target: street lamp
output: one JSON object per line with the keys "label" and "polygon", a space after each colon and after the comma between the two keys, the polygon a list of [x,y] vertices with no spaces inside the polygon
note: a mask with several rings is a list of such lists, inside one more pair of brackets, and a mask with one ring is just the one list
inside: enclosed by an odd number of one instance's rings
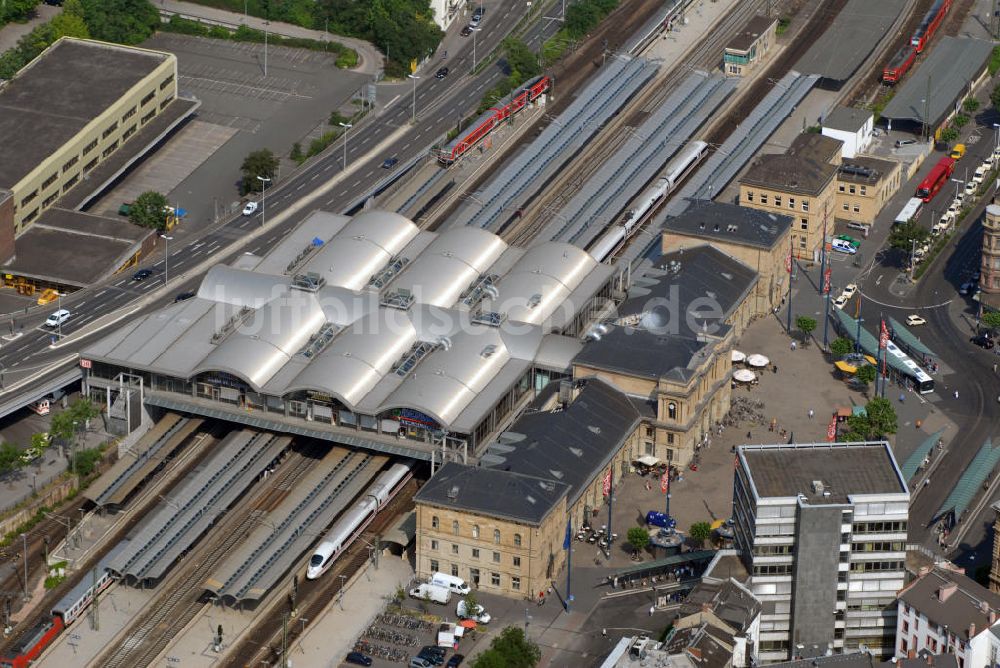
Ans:
{"label": "street lamp", "polygon": [[169,281],[169,241],[173,239],[173,237],[162,233],[159,236],[165,240],[165,253],[164,257],[165,267],[165,280],[164,285],[166,286]]}
{"label": "street lamp", "polygon": [[346,170],[347,166],[347,151],[348,133],[349,129],[353,127],[352,124],[342,123],[344,122],[339,122],[339,125],[345,129],[344,133],[343,160],[344,169]]}
{"label": "street lamp", "polygon": [[961,187],[964,186],[964,182],[958,179],[952,178],[950,180],[956,183],[956,192],[955,199],[957,200],[959,196]]}
{"label": "street lamp", "polygon": [[416,81],[421,77],[413,74],[409,74],[408,77],[413,81],[412,104],[412,118],[411,122],[415,124],[415,103],[416,99],[415,94]]}
{"label": "street lamp", "polygon": [[266,222],[265,218],[266,214],[266,190],[267,184],[271,182],[271,178],[267,178],[259,175],[258,174],[257,179],[262,182],[262,188],[261,221],[261,227],[264,227]]}
{"label": "street lamp", "polygon": [[474,74],[475,69],[477,64],[476,50],[477,44],[477,39],[476,35],[482,29],[478,28],[471,28],[474,38],[473,64],[472,73]]}

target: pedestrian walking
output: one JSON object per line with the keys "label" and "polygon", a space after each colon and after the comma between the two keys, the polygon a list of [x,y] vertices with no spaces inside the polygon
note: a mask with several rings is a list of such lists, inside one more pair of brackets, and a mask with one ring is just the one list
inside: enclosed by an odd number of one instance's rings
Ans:
{"label": "pedestrian walking", "polygon": [[905,401],[905,395],[901,393],[899,396],[899,401],[900,403],[904,403]]}
{"label": "pedestrian walking", "polygon": [[795,351],[797,347],[796,342],[794,341],[792,341],[790,345],[790,349],[791,351]]}
{"label": "pedestrian walking", "polygon": [[996,373],[998,369],[998,365],[999,364],[995,363],[993,365],[993,372]]}
{"label": "pedestrian walking", "polygon": [[956,390],[954,392],[954,398],[957,400],[959,397],[959,392],[960,391]]}
{"label": "pedestrian walking", "polygon": [[811,420],[814,416],[814,410],[810,408],[808,411],[808,416]]}
{"label": "pedestrian walking", "polygon": [[748,430],[746,437],[749,440],[751,437],[751,431]]}
{"label": "pedestrian walking", "polygon": [[649,609],[649,613],[648,613],[650,617],[652,616],[655,610],[655,605],[651,605]]}

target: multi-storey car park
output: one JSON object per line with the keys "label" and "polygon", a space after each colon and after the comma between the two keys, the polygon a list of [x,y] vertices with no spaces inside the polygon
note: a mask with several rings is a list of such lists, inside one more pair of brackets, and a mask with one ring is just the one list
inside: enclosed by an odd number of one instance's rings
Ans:
{"label": "multi-storey car park", "polygon": [[82,356],[89,364],[85,384],[90,397],[109,404],[111,418],[125,430],[136,425],[134,407],[143,404],[427,460],[475,460],[477,451],[538,387],[570,374],[570,364],[590,323],[622,298],[625,275],[571,244],[546,243],[527,250],[510,246],[488,231],[467,227],[437,233],[423,232],[401,215],[372,210],[350,218],[318,211],[263,257],[243,255],[231,266],[215,266],[204,278],[195,297],[134,321],[90,347]]}

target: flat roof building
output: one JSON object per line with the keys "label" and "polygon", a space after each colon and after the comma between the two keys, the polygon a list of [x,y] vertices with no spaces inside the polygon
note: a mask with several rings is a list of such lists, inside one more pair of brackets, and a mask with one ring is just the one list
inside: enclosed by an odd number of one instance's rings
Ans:
{"label": "flat roof building", "polygon": [[896,623],[896,593],[904,585],[909,499],[909,491],[887,442],[874,442],[738,446],[734,488],[733,515],[736,546],[751,576],[750,588],[763,604],[758,655],[761,663],[856,650],[863,644],[876,655],[887,658],[893,654]]}
{"label": "flat roof building", "polygon": [[777,39],[776,34],[778,22],[777,17],[770,18],[760,15],[755,15],[746,24],[725,46],[723,57],[723,68],[727,76],[744,76],[761,63],[774,45]]}
{"label": "flat roof building", "polygon": [[871,111],[857,108],[838,106],[822,119],[822,131],[823,135],[842,142],[841,154],[843,158],[852,158],[867,148],[873,136],[874,122],[874,116]]}

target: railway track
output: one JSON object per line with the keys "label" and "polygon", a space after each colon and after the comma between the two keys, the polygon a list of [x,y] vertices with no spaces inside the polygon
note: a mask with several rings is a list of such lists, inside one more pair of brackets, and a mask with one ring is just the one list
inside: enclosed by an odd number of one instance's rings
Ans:
{"label": "railway track", "polygon": [[[349,578],[363,566],[368,557],[367,544],[374,544],[376,537],[385,531],[401,514],[413,508],[413,497],[419,487],[415,480],[411,480],[399,492],[377,515],[367,529],[346,550],[323,577],[313,580],[300,579],[297,603],[298,613],[296,619],[314,621],[320,618],[325,610],[336,598],[341,574]],[[261,664],[280,665],[283,630],[287,608],[283,600],[268,611],[251,627],[247,629],[223,659],[222,665],[234,668]],[[298,623],[287,625],[286,647],[291,647],[304,627]]]}
{"label": "railway track", "polygon": [[153,598],[128,630],[119,635],[120,642],[91,664],[103,668],[118,668],[151,665],[156,656],[182,631],[204,606],[204,582],[231,551],[253,530],[260,519],[270,510],[276,507],[289,492],[293,484],[315,465],[316,459],[296,452],[280,466],[280,470],[272,483],[251,497],[251,502],[230,511],[220,523],[213,528],[212,535],[221,537],[216,543],[209,542],[187,558],[188,565],[166,579],[160,586],[161,594]]}

